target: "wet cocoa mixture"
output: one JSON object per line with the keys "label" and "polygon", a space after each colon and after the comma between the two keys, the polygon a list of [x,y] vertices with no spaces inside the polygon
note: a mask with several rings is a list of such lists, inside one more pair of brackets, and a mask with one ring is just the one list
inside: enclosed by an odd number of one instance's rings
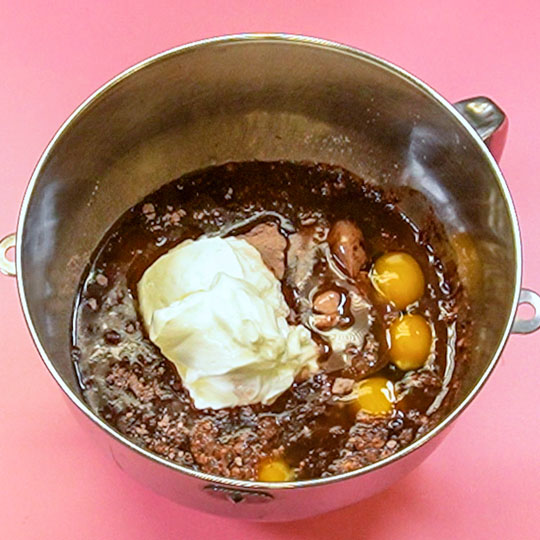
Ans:
{"label": "wet cocoa mixture", "polygon": [[[86,400],[100,417],[141,447],[193,469],[222,476],[251,480],[311,479],[359,469],[397,452],[433,427],[444,413],[460,382],[456,374],[466,357],[467,304],[455,267],[443,266],[430,242],[430,231],[419,231],[398,208],[393,198],[341,168],[321,164],[278,162],[242,162],[208,168],[169,183],[126,212],[109,231],[94,254],[82,282],[74,311],[73,362]],[[159,257],[184,240],[204,235],[239,235],[255,246],[280,283],[291,310],[288,323],[306,325],[320,348],[319,371],[311,376],[301,372],[294,384],[271,405],[254,405],[216,410],[196,410],[174,367],[149,340],[138,310],[137,284],[145,270]],[[420,298],[406,307],[388,300],[373,284],[374,262],[393,252],[405,253],[416,262],[426,283]],[[411,323],[413,343],[399,342],[399,323]],[[429,354],[420,360],[422,344],[413,339],[427,339]]]}

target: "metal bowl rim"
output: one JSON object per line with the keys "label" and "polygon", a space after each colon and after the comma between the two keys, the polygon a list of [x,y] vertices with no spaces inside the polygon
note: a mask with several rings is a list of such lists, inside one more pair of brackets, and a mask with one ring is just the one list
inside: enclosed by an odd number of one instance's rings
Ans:
{"label": "metal bowl rim", "polygon": [[[22,273],[17,271],[17,282],[20,300],[26,323],[38,351],[47,368],[57,383],[78,409],[104,431],[128,448],[156,463],[211,484],[218,484],[240,489],[279,490],[283,489],[317,487],[358,477],[395,462],[424,445],[442,431],[458,417],[476,396],[487,380],[501,355],[510,334],[518,303],[521,284],[522,260],[520,235],[516,211],[508,188],[499,166],[478,134],[450,103],[431,87],[405,70],[377,56],[341,43],[302,35],[279,33],[242,33],[209,38],[178,46],[152,56],[128,68],[97,89],[67,118],[50,141],[35,167],[25,193],[18,218],[17,233],[18,246],[24,245],[24,227],[31,197],[42,170],[53,152],[57,142],[65,135],[76,119],[84,114],[111,89],[119,84],[126,78],[145,68],[174,56],[191,52],[197,49],[228,44],[266,42],[313,47],[340,53],[373,63],[404,79],[434,100],[464,128],[479,148],[497,180],[509,212],[515,249],[516,273],[512,303],[504,331],[493,356],[483,375],[465,398],[450,415],[420,438],[393,455],[357,470],[329,477],[298,481],[273,483],[239,480],[200,472],[169,461],[140,447],[115,430],[94,413],[85,402],[74,393],[64,381],[49,358],[36,332],[29,310]],[[16,268],[22,268],[22,248],[16,249]]]}

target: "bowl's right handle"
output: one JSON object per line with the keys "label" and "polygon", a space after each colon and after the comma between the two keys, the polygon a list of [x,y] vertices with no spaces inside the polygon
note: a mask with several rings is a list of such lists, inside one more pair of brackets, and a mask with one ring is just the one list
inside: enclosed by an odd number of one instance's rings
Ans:
{"label": "bowl's right handle", "polygon": [[519,304],[527,304],[533,307],[534,313],[532,317],[528,319],[516,318],[512,327],[512,333],[519,334],[528,334],[537,330],[540,328],[540,295],[533,291],[526,289],[522,289],[520,293]]}
{"label": "bowl's right handle", "polygon": [[508,121],[506,116],[502,109],[489,98],[482,96],[461,100],[453,105],[472,126],[488,147],[497,161],[500,159],[506,141],[508,129]]}
{"label": "bowl's right handle", "polygon": [[[456,102],[454,106],[474,128],[492,153],[496,160],[500,159],[506,140],[508,128],[508,119],[500,107],[487,97],[480,96]],[[534,310],[534,315],[528,319],[515,318],[512,328],[512,333],[521,334],[527,334],[540,329],[540,296],[532,290],[522,289],[520,293],[519,304],[530,304]]]}
{"label": "bowl's right handle", "polygon": [[14,248],[16,243],[16,238],[15,234],[11,234],[0,241],[0,272],[8,276],[12,277],[16,275],[16,269],[15,262],[8,258],[7,254],[10,248]]}

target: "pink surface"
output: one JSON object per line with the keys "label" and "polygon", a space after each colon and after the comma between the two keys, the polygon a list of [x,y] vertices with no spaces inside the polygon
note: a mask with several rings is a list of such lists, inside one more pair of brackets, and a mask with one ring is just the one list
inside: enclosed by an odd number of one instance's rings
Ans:
{"label": "pink surface", "polygon": [[[141,1],[79,2],[60,0],[51,3],[26,0],[0,4],[0,155],[2,196],[0,218],[0,236],[14,231],[19,205],[32,170],[46,144],[63,120],[86,96],[112,76],[137,61],[175,45],[210,36],[245,31],[276,31],[308,34],[348,43],[386,58],[410,70],[452,100],[487,93],[504,108],[510,119],[510,133],[502,164],[520,216],[524,247],[524,285],[540,290],[540,244],[537,240],[539,219],[540,171],[540,72],[538,68],[540,5],[534,1],[456,1],[449,3],[427,1],[277,1],[256,3],[252,1]],[[257,524],[228,521],[181,508],[143,488],[126,476],[97,448],[70,415],[61,394],[38,357],[25,327],[13,279],[1,278],[0,336],[2,369],[0,379],[0,538],[61,539],[278,538],[538,538],[540,534],[539,487],[540,483],[539,428],[540,334],[512,338],[496,371],[481,394],[461,418],[438,451],[415,472],[381,495],[330,515],[292,524]]]}

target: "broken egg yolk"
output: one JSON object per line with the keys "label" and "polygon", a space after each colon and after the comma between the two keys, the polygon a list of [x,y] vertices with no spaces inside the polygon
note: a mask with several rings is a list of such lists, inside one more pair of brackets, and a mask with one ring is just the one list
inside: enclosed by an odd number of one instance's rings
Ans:
{"label": "broken egg yolk", "polygon": [[405,371],[419,368],[424,365],[430,353],[432,342],[432,330],[430,324],[423,316],[415,314],[407,314],[392,323],[389,330],[390,338],[390,347],[389,352],[393,363],[399,368]]}
{"label": "broken egg yolk", "polygon": [[258,474],[258,480],[264,482],[286,482],[294,479],[294,472],[283,459],[266,459],[260,464]]}
{"label": "broken egg yolk", "polygon": [[384,415],[390,413],[394,406],[395,399],[394,390],[392,382],[384,377],[371,377],[360,381],[356,387],[357,396],[355,402],[355,408],[372,415]]}
{"label": "broken egg yolk", "polygon": [[376,260],[373,266],[370,277],[373,285],[377,292],[398,309],[402,310],[420,298],[424,294],[425,281],[421,268],[414,258],[409,254],[402,252],[390,252],[383,255]]}

